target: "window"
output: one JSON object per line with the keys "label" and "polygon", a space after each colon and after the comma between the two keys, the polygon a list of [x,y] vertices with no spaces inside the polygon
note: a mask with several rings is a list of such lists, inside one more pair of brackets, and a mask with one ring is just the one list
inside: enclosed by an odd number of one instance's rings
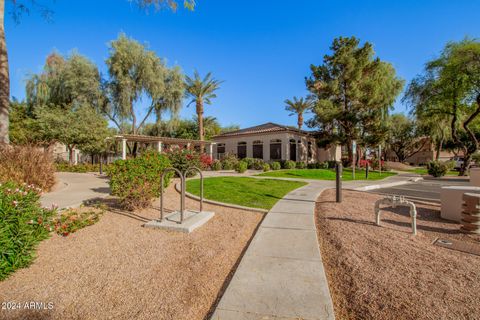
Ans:
{"label": "window", "polygon": [[311,160],[313,156],[312,143],[313,142],[308,142],[308,149],[307,156],[309,161]]}
{"label": "window", "polygon": [[295,140],[296,139],[290,139],[290,160],[295,161],[297,161],[297,144]]}
{"label": "window", "polygon": [[263,141],[257,140],[253,142],[252,151],[253,149],[253,158],[263,159]]}
{"label": "window", "polygon": [[217,157],[218,159],[222,159],[225,153],[225,145],[224,143],[221,143],[217,144]]}
{"label": "window", "polygon": [[246,158],[247,148],[246,150],[247,144],[246,142],[238,142],[237,149],[237,157],[240,159]]}
{"label": "window", "polygon": [[275,140],[271,140],[270,143],[270,159],[273,160],[281,160],[281,148],[282,144],[281,140],[277,139]]}

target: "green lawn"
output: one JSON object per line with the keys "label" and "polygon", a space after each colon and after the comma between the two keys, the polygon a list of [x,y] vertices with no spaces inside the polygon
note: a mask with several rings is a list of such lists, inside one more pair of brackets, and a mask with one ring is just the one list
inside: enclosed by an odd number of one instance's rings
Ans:
{"label": "green lawn", "polygon": [[[409,170],[407,171],[410,172],[422,175],[428,175],[428,173],[427,168],[415,168],[417,169]],[[458,176],[459,172],[454,170],[449,170],[446,175],[453,176]]]}
{"label": "green lawn", "polygon": [[[335,180],[336,176],[334,169],[292,169],[290,170],[281,170],[271,171],[264,173],[258,175],[263,176],[274,177],[293,178],[305,179],[328,180]],[[384,172],[380,173],[376,171],[370,171],[369,173],[368,180],[378,180],[397,174],[393,172]],[[343,180],[352,180],[352,169],[343,169]],[[355,180],[365,180],[365,170],[359,170],[357,169],[355,173]]]}
{"label": "green lawn", "polygon": [[[290,181],[269,179],[259,179],[243,177],[213,177],[204,179],[204,195],[206,199],[250,207],[266,209],[272,208],[277,201],[291,191],[307,184],[306,183],[294,181]],[[200,179],[187,180],[186,191],[198,196],[200,193]]]}

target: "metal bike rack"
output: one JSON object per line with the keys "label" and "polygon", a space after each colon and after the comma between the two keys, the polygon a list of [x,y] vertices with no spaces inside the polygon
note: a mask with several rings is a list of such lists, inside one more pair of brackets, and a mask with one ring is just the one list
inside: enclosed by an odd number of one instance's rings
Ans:
{"label": "metal bike rack", "polygon": [[164,196],[164,178],[167,172],[176,172],[179,176],[181,180],[181,187],[180,208],[180,223],[184,222],[183,221],[185,208],[185,178],[181,171],[175,168],[171,167],[164,170],[161,176],[160,201],[160,222],[162,222],[164,217],[164,205],[163,207],[164,200],[163,202]]}
{"label": "metal bike rack", "polygon": [[198,167],[190,167],[185,170],[183,174],[179,169],[171,167],[164,170],[161,176],[160,199],[160,218],[159,222],[162,222],[164,219],[164,181],[165,175],[169,172],[175,172],[179,175],[180,179],[181,187],[180,186],[181,191],[180,202],[180,222],[178,223],[183,223],[184,219],[185,207],[186,181],[186,175],[191,171],[197,171],[200,175],[200,208],[199,212],[203,212],[204,187],[203,178],[203,174]]}
{"label": "metal bike rack", "polygon": [[[204,189],[204,187],[203,174],[200,168],[196,167],[191,167],[187,169],[186,169],[184,173],[184,178],[186,178],[187,174],[188,173],[193,170],[198,172],[200,176],[200,208],[199,212],[202,212],[203,210]],[[184,196],[185,196],[186,191],[185,188],[186,183],[184,183],[182,191]]]}

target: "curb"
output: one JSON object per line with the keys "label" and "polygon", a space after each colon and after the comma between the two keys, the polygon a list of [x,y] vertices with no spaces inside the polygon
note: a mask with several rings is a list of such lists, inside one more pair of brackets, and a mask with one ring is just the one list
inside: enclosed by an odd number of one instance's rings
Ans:
{"label": "curb", "polygon": [[413,182],[417,182],[424,179],[421,177],[410,178],[412,179],[395,182],[381,184],[371,185],[355,188],[351,189],[353,190],[358,191],[368,191],[378,189],[391,187],[403,185],[408,184]]}
{"label": "curb", "polygon": [[[224,207],[237,209],[251,211],[263,213],[268,213],[270,210],[249,207],[232,204],[225,203],[207,199],[204,198],[203,202],[215,205],[223,206]],[[188,192],[185,192],[186,197],[198,201],[200,201],[200,197],[199,197]],[[176,184],[175,182],[175,190],[179,193],[181,193],[180,184],[178,181]]]}

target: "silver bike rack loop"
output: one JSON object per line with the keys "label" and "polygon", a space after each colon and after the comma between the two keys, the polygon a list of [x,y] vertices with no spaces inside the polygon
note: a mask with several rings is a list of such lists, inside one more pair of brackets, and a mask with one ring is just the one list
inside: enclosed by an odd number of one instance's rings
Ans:
{"label": "silver bike rack loop", "polygon": [[161,176],[160,201],[160,222],[162,222],[164,217],[164,205],[163,207],[164,199],[164,178],[166,174],[167,173],[172,171],[177,173],[179,176],[181,181],[180,214],[180,223],[182,223],[184,218],[185,204],[185,178],[183,174],[178,169],[171,167],[173,168],[168,168],[164,170]]}
{"label": "silver bike rack loop", "polygon": [[[203,174],[200,168],[193,166],[195,167],[190,167],[184,171],[184,178],[186,178],[188,173],[193,170],[198,172],[200,176],[200,208],[199,212],[202,212],[203,210],[204,189]],[[182,192],[184,196],[186,192],[185,188],[186,182],[185,184],[184,182]]]}

